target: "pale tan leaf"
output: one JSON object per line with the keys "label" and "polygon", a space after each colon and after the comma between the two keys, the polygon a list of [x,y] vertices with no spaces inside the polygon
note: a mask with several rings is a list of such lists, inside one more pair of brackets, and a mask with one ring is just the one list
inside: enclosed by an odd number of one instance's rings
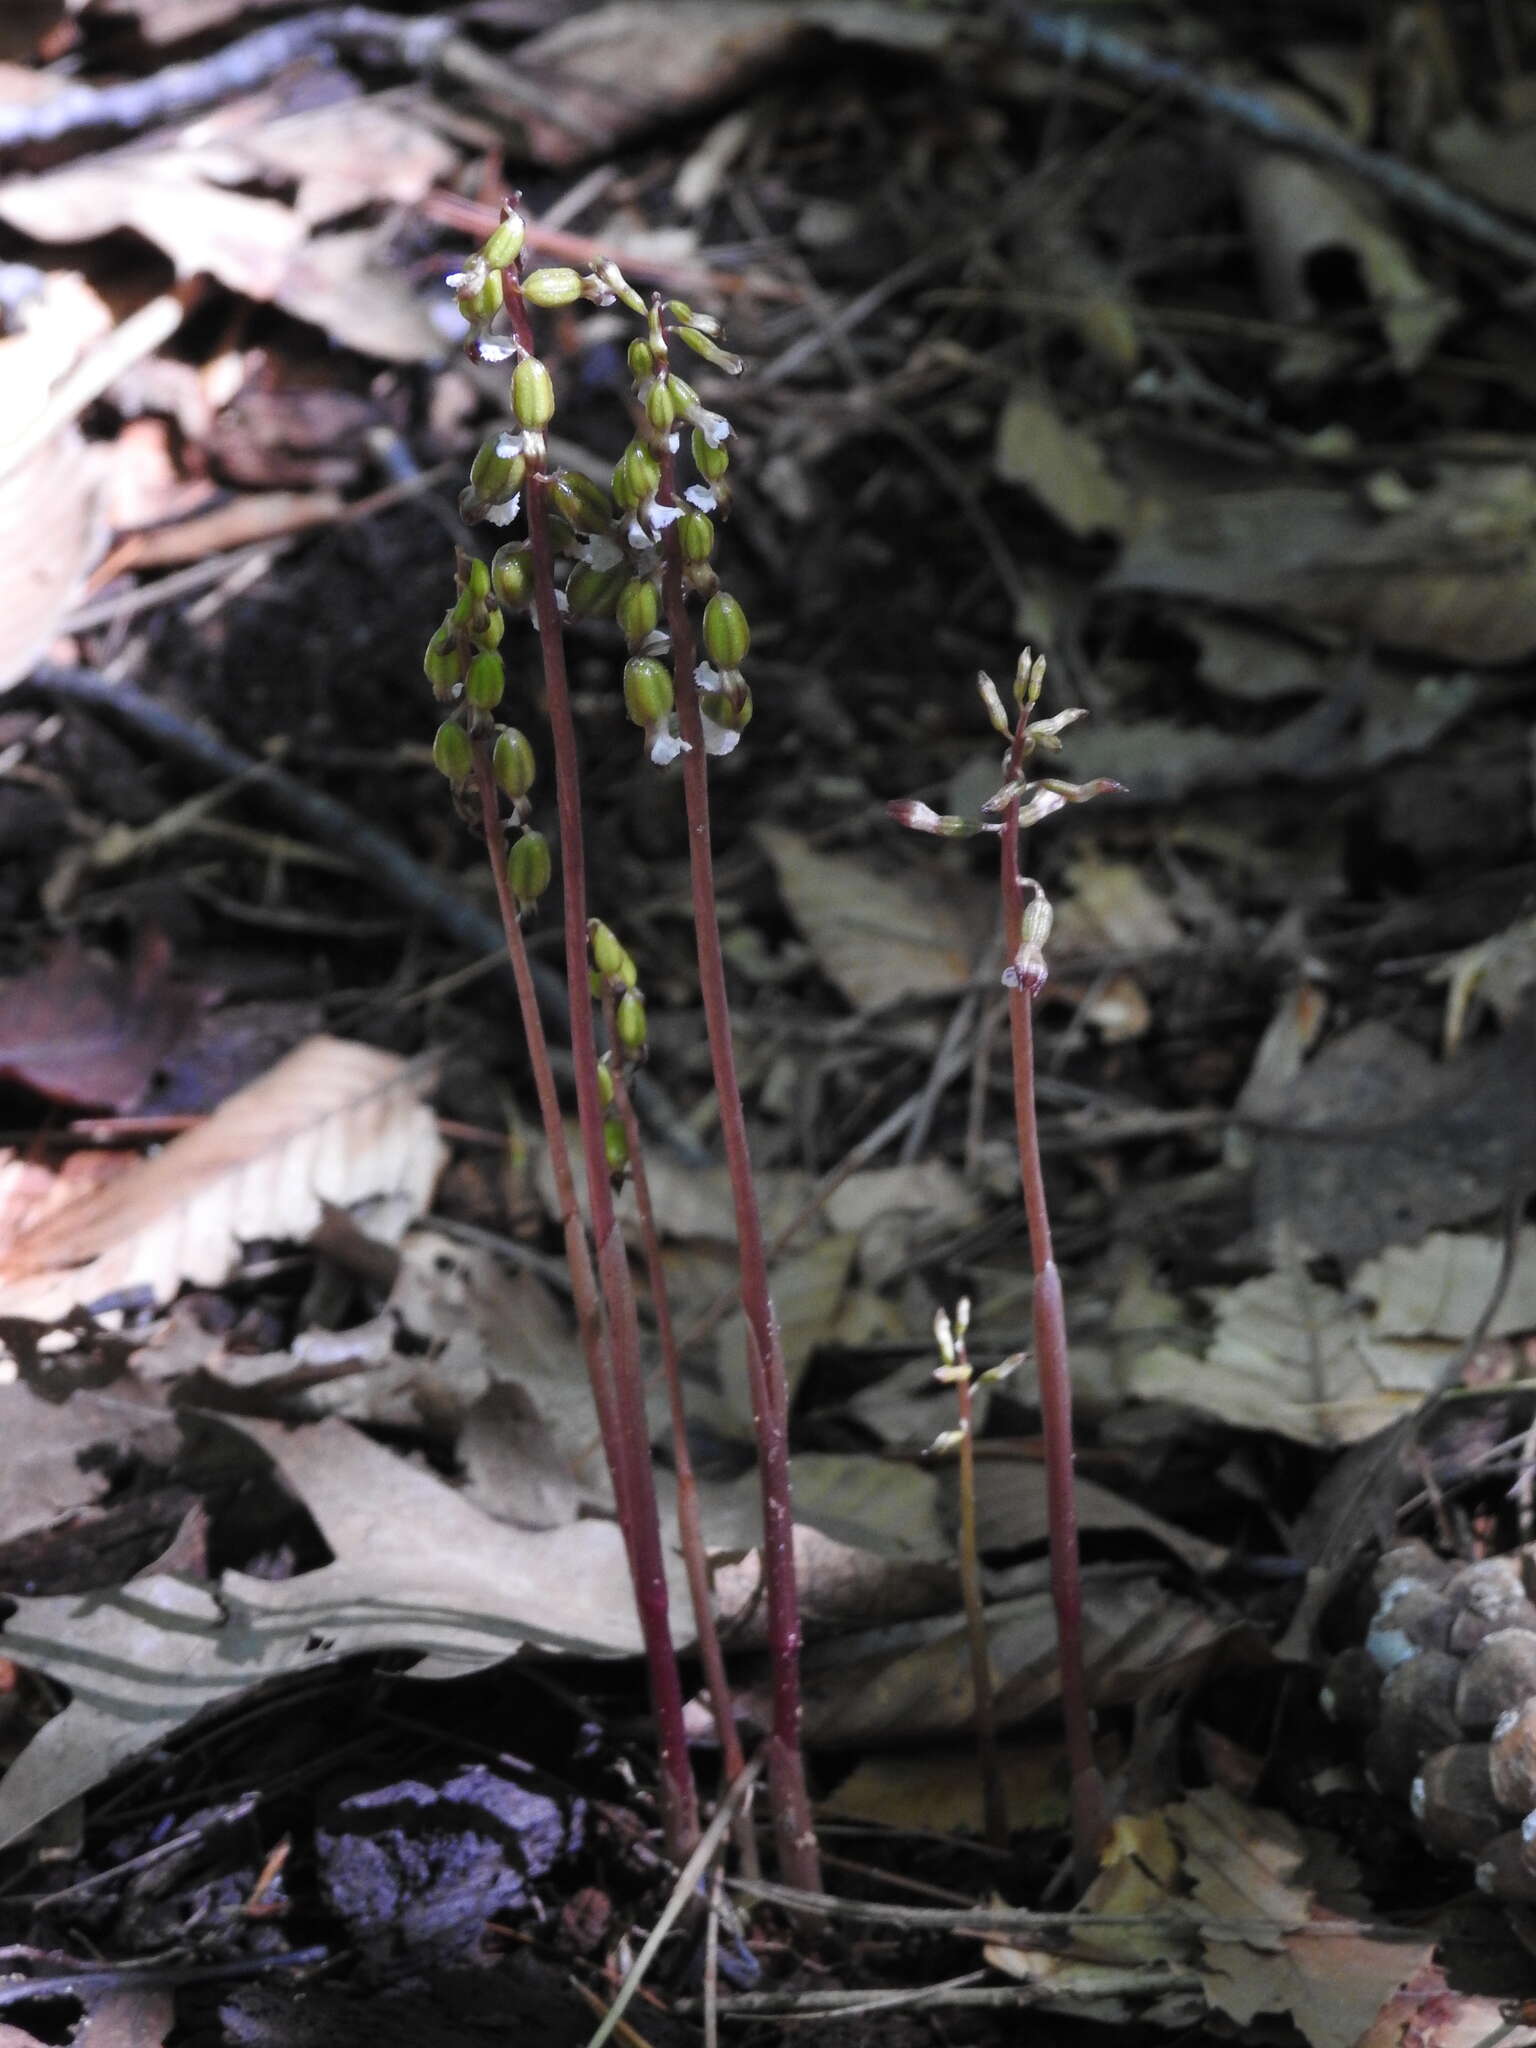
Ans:
{"label": "pale tan leaf", "polygon": [[1536,2048],[1536,2027],[1509,2024],[1504,2018],[1504,1999],[1452,1990],[1441,1965],[1429,1961],[1389,1998],[1370,2027],[1362,2034],[1355,2048],[1494,2048]]}
{"label": "pale tan leaf", "polygon": [[[975,1472],[979,1547],[984,1551],[1016,1550],[1045,1541],[1049,1528],[1045,1472],[1038,1461],[994,1454],[1007,1448],[995,1443],[983,1443]],[[1090,1531],[1139,1533],[1168,1550],[1193,1570],[1203,1575],[1220,1569],[1229,1554],[1224,1546],[1193,1535],[1091,1480],[1078,1477],[1074,1487],[1079,1528]]]}
{"label": "pale tan leaf", "polygon": [[[960,1598],[957,1572],[951,1564],[876,1552],[847,1544],[799,1521],[794,1528],[795,1563],[802,1621],[812,1637],[955,1611]],[[767,1620],[760,1551],[750,1548],[759,1538],[762,1523],[756,1474],[730,1488],[704,1484],[706,1528],[712,1555],[712,1580],[720,1628],[735,1648],[761,1648],[767,1644]],[[725,1526],[737,1532],[718,1555]],[[728,1514],[728,1522],[721,1520],[722,1495]],[[667,1475],[658,1472],[658,1482],[664,1489]]]}
{"label": "pale tan leaf", "polygon": [[8,537],[0,553],[0,691],[23,679],[51,648],[108,539],[104,514],[104,471],[98,450],[87,445],[73,427],[68,427],[0,477],[0,531]]}
{"label": "pale tan leaf", "polygon": [[[780,1325],[782,1353],[791,1401],[815,1350],[832,1339],[843,1300],[856,1246],[855,1238],[839,1233],[776,1261],[771,1276],[772,1294]],[[728,1427],[732,1419],[743,1438],[749,1438],[753,1429],[748,1367],[746,1323],[739,1312],[722,1323],[717,1340],[717,1375],[723,1406],[721,1421]]]}
{"label": "pale tan leaf", "polygon": [[242,1241],[261,1238],[305,1240],[317,1227],[326,1206],[344,1207],[381,1194],[402,1198],[414,1214],[426,1206],[444,1155],[432,1114],[420,1099],[424,1073],[394,1055],[352,1042],[321,1036],[310,1040],[151,1160],[55,1213],[0,1252],[0,1313],[56,1321],[74,1307],[127,1291],[163,1304],[185,1283],[217,1287],[237,1265]]}
{"label": "pale tan leaf", "polygon": [[1403,1339],[1440,1338],[1460,1343],[1480,1329],[1491,1302],[1498,1301],[1483,1333],[1490,1337],[1520,1334],[1536,1327],[1536,1226],[1527,1225],[1517,1233],[1506,1277],[1506,1247],[1502,1234],[1434,1232],[1414,1246],[1393,1246],[1357,1269],[1353,1287],[1376,1302],[1371,1327],[1379,1337]]}
{"label": "pale tan leaf", "polygon": [[[980,1835],[985,1825],[982,1784],[975,1755],[964,1750],[937,1751],[927,1748],[877,1754],[863,1759],[823,1804],[826,1811],[844,1820],[861,1820],[904,1830],[925,1830],[947,1834],[969,1831]],[[1004,1743],[1000,1750],[1001,1773],[1012,1827],[1035,1829],[1064,1827],[1069,1818],[1069,1777],[1064,1749],[1059,1742],[1026,1744]]]}
{"label": "pale tan leaf", "polygon": [[1307,1850],[1303,1839],[1283,1815],[1245,1805],[1226,1792],[1212,1787],[1167,1810],[1167,1820],[1182,1849],[1184,1872],[1201,1912],[1214,1921],[1247,1921],[1242,1937],[1203,1925],[1206,1986],[1213,2003],[1243,2026],[1261,2012],[1288,2014],[1315,2048],[1355,2048],[1387,2002],[1433,1958],[1436,1938],[1356,1928],[1323,1906],[1298,1877]]}
{"label": "pale tan leaf", "polygon": [[952,871],[940,878],[931,859],[926,869],[913,866],[891,847],[865,857],[825,852],[790,830],[764,828],[758,836],[770,856],[790,914],[813,949],[819,967],[856,1010],[868,1011],[899,1003],[904,996],[938,994],[964,987],[970,977],[991,910],[992,892]]}
{"label": "pale tan leaf", "polygon": [[1109,468],[1102,445],[1087,429],[1066,423],[1046,390],[1037,385],[1016,387],[1007,398],[998,426],[993,459],[994,472],[1005,482],[1021,485],[1073,536],[1082,540],[1099,532],[1122,536],[1132,524],[1133,508],[1129,492]]}

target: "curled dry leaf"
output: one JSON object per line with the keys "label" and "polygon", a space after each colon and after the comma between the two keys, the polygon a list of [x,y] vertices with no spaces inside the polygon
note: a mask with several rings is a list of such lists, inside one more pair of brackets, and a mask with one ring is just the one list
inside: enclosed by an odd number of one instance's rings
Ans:
{"label": "curled dry leaf", "polygon": [[155,1158],[48,1217],[0,1252],[0,1313],[54,1322],[74,1308],[124,1294],[160,1305],[185,1282],[214,1288],[235,1269],[243,1240],[309,1238],[327,1206],[344,1207],[384,1193],[402,1199],[414,1214],[426,1206],[444,1155],[432,1113],[419,1098],[427,1076],[421,1068],[372,1047],[322,1036],[309,1040],[257,1081],[226,1101],[205,1123],[180,1135]]}
{"label": "curled dry leaf", "polygon": [[55,1100],[127,1112],[139,1106],[155,1073],[191,1022],[199,1001],[196,991],[171,979],[171,948],[162,933],[144,930],[127,967],[91,953],[73,936],[58,944],[43,967],[0,985],[0,1071]]}

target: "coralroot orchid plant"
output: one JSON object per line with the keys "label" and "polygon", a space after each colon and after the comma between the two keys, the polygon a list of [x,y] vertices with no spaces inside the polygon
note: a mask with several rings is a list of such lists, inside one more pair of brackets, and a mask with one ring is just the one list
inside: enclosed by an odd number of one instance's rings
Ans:
{"label": "coralroot orchid plant", "polygon": [[[977,685],[993,729],[1007,742],[1001,787],[985,802],[981,821],[940,814],[918,799],[899,799],[887,806],[896,823],[944,838],[991,832],[1000,836],[1003,925],[1007,961],[1002,978],[1008,993],[1017,1151],[1034,1273],[1032,1320],[1044,1440],[1052,1592],[1057,1624],[1062,1710],[1070,1769],[1074,1862],[1084,1882],[1097,1864],[1105,1829],[1103,1786],[1095,1759],[1083,1661],[1081,1590],[1073,1477],[1072,1398],[1063,1294],[1054,1256],[1037,1131],[1032,1008],[1048,977],[1044,950],[1052,923],[1052,906],[1038,882],[1020,873],[1020,833],[1064,808],[1122,788],[1107,778],[1079,785],[1053,778],[1028,779],[1034,755],[1059,752],[1061,732],[1086,714],[1075,707],[1034,723],[1046,662],[1026,649],[1017,663],[1011,717],[990,677],[980,674]],[[977,1717],[984,1713],[977,1683]]]}
{"label": "coralroot orchid plant", "polygon": [[[615,1186],[635,1173],[674,1423],[680,1530],[701,1652],[728,1772],[742,1768],[709,1597],[708,1572],[683,1428],[681,1394],[625,1069],[644,1056],[647,1019],[636,964],[607,924],[589,916],[578,754],[564,646],[565,619],[614,617],[627,645],[622,701],[658,768],[681,759],[700,981],[735,1213],[764,1522],[763,1567],[773,1679],[767,1766],[780,1873],[791,1885],[819,1889],[819,1862],[800,1748],[799,1615],[793,1569],[787,1386],[735,1066],[712,864],[707,759],[735,747],[753,712],[742,668],[751,641],[746,615],[713,568],[717,522],[729,512],[729,425],[673,367],[677,346],[731,376],[742,364],[720,346],[718,323],[677,300],[645,302],[613,265],[527,268],[524,221],[509,202],[499,224],[451,285],[470,330],[464,347],[473,361],[511,363],[510,423],[481,444],[459,503],[463,519],[511,531],[489,562],[460,549],[454,602],[428,644],[424,667],[443,714],[432,752],[467,823],[484,836],[499,901],[559,1207],[581,1341],[633,1584],[658,1732],[663,1830],[669,1852],[680,1862],[697,1841],[698,1816],[669,1621],[663,1542],[644,1407],[639,1319],[631,1271],[615,1213]],[[607,483],[550,461],[547,435],[556,410],[552,378],[535,345],[532,312],[582,303],[625,306],[642,325],[627,354],[633,385],[633,433]],[[528,735],[499,718],[508,684],[502,645],[510,617],[533,624],[552,743],[572,1061],[587,1201],[584,1214],[521,927],[553,881],[551,845],[531,821],[536,759]],[[609,1044],[600,1056],[593,1001],[601,1005]]]}

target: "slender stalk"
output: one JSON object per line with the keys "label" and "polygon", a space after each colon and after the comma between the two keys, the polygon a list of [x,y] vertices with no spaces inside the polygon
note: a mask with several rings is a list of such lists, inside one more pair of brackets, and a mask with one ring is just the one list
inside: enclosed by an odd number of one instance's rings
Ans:
{"label": "slender stalk", "polygon": [[978,1554],[974,1443],[974,1398],[972,1377],[963,1353],[963,1336],[957,1345],[957,1362],[964,1367],[955,1378],[959,1425],[960,1569],[972,1676],[975,1737],[983,1790],[986,1836],[995,1847],[1007,1848],[1010,1834],[1006,1795],[998,1744],[996,1713]]}
{"label": "slender stalk", "polygon": [[[1069,1760],[1074,1861],[1081,1882],[1095,1870],[1106,1827],[1104,1789],[1094,1754],[1083,1658],[1082,1603],[1074,1481],[1072,1395],[1063,1296],[1054,1256],[1038,1138],[1033,1040],[1034,986],[1008,987],[1017,1150],[1034,1272],[1033,1327],[1044,1440],[1052,1592],[1057,1624],[1062,1710]],[[1001,838],[1001,874],[1006,944],[1011,957],[1017,954],[1023,937],[1024,889],[1019,870],[1020,798],[1016,795],[1004,811]],[[1010,776],[1016,775],[1023,757],[1028,705],[1021,712],[1010,760]]]}
{"label": "slender stalk", "polygon": [[[679,1542],[690,1589],[699,1652],[721,1751],[722,1772],[727,1784],[734,1784],[744,1772],[745,1759],[732,1710],[731,1689],[717,1626],[697,1483],[687,1436],[687,1412],[668,1285],[645,1160],[642,1132],[627,1082],[615,1024],[613,995],[606,991],[603,1004],[616,1106],[624,1129],[650,1287],[672,1430]],[[748,1808],[741,1807],[734,1831],[746,1874],[757,1874],[756,1840]]]}
{"label": "slender stalk", "polygon": [[[586,881],[578,751],[571,704],[546,498],[548,475],[542,455],[528,461],[525,500],[536,615],[555,761],[567,982],[571,999],[571,1038],[575,1084],[598,1275],[608,1316],[618,1431],[633,1484],[626,1515],[636,1602],[646,1646],[660,1754],[663,1819],[669,1853],[685,1857],[698,1837],[697,1796],[687,1752],[681,1683],[670,1634],[664,1557],[645,1420],[638,1319],[603,1147],[597,1068],[598,1053],[588,986]],[[534,355],[532,328],[516,268],[503,271],[505,301],[514,337],[529,357]]]}
{"label": "slender stalk", "polygon": [[[675,525],[665,533],[664,610],[670,642],[680,732],[688,748],[682,761],[697,958],[721,1127],[735,1215],[750,1387],[757,1446],[763,1522],[763,1565],[772,1672],[772,1722],[767,1742],[770,1798],[781,1876],[800,1889],[820,1889],[820,1862],[802,1755],[799,1661],[802,1635],[795,1575],[788,1433],[788,1395],[781,1340],[770,1291],[765,1248],[735,1059],[713,871],[707,761],[695,673],[696,655]],[[676,503],[675,460],[669,448],[661,451],[660,503]]]}

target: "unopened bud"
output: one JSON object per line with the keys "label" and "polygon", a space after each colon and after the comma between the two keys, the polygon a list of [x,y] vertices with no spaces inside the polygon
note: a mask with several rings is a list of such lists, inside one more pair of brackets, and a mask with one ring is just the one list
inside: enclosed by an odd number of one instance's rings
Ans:
{"label": "unopened bud", "polygon": [[653,455],[638,442],[632,442],[626,451],[623,462],[626,483],[636,505],[654,496],[660,484],[660,467]]}
{"label": "unopened bud", "polygon": [[520,910],[532,906],[547,891],[552,875],[552,861],[548,842],[542,833],[530,830],[521,834],[510,847],[507,859],[507,880]]}
{"label": "unopened bud", "polygon": [[1046,667],[1045,655],[1034,656],[1029,648],[1025,648],[1019,656],[1014,683],[1015,700],[1021,706],[1037,702],[1040,696]]}
{"label": "unopened bud", "polygon": [[583,281],[579,272],[570,267],[545,267],[530,271],[522,281],[523,296],[530,303],[544,310],[571,305],[583,296]]}
{"label": "unopened bud", "polygon": [[589,918],[588,923],[588,941],[593,964],[599,974],[610,979],[618,979],[625,955],[624,948],[611,928],[597,918]]}
{"label": "unopened bud", "polygon": [[489,596],[491,588],[490,570],[482,558],[465,553],[460,556],[460,573],[462,581],[462,595],[470,600],[472,604],[479,604]]}
{"label": "unopened bud", "polygon": [[628,714],[634,724],[648,728],[653,727],[666,718],[674,703],[673,679],[667,667],[656,658],[636,656],[626,662],[623,677],[624,700]]}
{"label": "unopened bud", "polygon": [[724,446],[712,445],[696,427],[691,433],[690,446],[694,466],[701,477],[707,482],[717,483],[723,478],[729,466],[730,459],[728,451]]}
{"label": "unopened bud", "polygon": [[651,376],[655,369],[655,357],[647,343],[637,337],[629,345],[627,352],[627,363],[631,374],[637,383]]}
{"label": "unopened bud", "polygon": [[510,396],[511,408],[520,425],[529,431],[542,432],[554,418],[555,404],[553,384],[547,366],[537,357],[524,357],[516,366],[512,376]]}
{"label": "unopened bud", "polygon": [[710,660],[717,669],[735,669],[740,667],[750,647],[750,630],[746,616],[739,602],[727,592],[719,591],[711,598],[703,614],[702,637]]}
{"label": "unopened bud", "polygon": [[499,269],[487,268],[476,258],[457,279],[451,279],[450,283],[456,284],[455,299],[460,314],[470,326],[478,328],[489,324],[501,310],[504,302],[503,282]]}
{"label": "unopened bud", "polygon": [[473,657],[465,676],[464,687],[466,700],[478,710],[493,711],[501,701],[505,687],[504,667],[499,652],[483,651]]}
{"label": "unopened bud", "polygon": [[509,543],[498,549],[492,560],[490,574],[497,597],[502,603],[519,610],[532,602],[534,581],[532,556],[526,543]]}
{"label": "unopened bud", "polygon": [[656,585],[648,579],[635,579],[626,582],[616,600],[615,615],[630,647],[637,648],[656,629],[660,614],[660,598]]}
{"label": "unopened bud", "polygon": [[432,750],[434,764],[442,774],[457,786],[467,781],[473,772],[473,752],[470,740],[462,725],[450,720],[440,726],[435,736]]}
{"label": "unopened bud", "polygon": [[460,659],[452,637],[439,629],[428,643],[423,663],[424,672],[436,695],[443,699],[450,694],[461,678]]}
{"label": "unopened bud", "polygon": [[470,629],[476,649],[493,650],[499,647],[504,637],[505,619],[500,607],[492,604],[487,610],[483,623]]}
{"label": "unopened bud", "polygon": [[710,337],[694,326],[682,325],[676,331],[684,344],[715,367],[730,376],[740,375],[745,367],[742,358],[722,348]]}
{"label": "unopened bud", "polygon": [[1047,897],[1038,890],[1022,911],[1020,942],[1012,960],[1001,977],[1006,987],[1021,990],[1032,996],[1038,995],[1049,975],[1043,949],[1049,937],[1053,921],[1053,910]]}
{"label": "unopened bud", "polygon": [[508,431],[489,437],[482,443],[473,460],[470,475],[471,486],[479,498],[489,503],[497,503],[511,497],[522,483],[526,465],[517,437]]}
{"label": "unopened bud", "polygon": [[646,1010],[644,1000],[635,989],[629,988],[620,999],[615,1012],[615,1031],[621,1045],[630,1053],[638,1053],[644,1049],[647,1036]]}
{"label": "unopened bud", "polygon": [[992,726],[999,736],[1007,739],[1012,737],[1012,726],[992,678],[984,672],[979,672],[977,678],[978,690]]}
{"label": "unopened bud", "polygon": [[609,494],[592,478],[577,470],[561,469],[549,478],[544,486],[546,499],[552,509],[577,533],[595,534],[605,531],[613,522],[613,507]]}
{"label": "unopened bud", "polygon": [[675,416],[675,408],[668,382],[664,377],[657,377],[652,380],[646,393],[645,402],[646,417],[651,427],[659,434],[665,434],[671,429]]}
{"label": "unopened bud", "polygon": [[622,562],[611,569],[599,569],[584,563],[574,564],[565,587],[570,612],[574,617],[595,618],[610,616],[628,577],[628,565]]}
{"label": "unopened bud", "polygon": [[504,793],[516,803],[528,795],[535,779],[536,765],[532,747],[526,736],[517,728],[506,728],[499,733],[493,750],[492,763],[495,779]]}
{"label": "unopened bud", "polygon": [[497,270],[509,267],[516,262],[522,251],[526,233],[524,219],[509,205],[504,208],[502,219],[482,246],[480,257],[486,265]]}
{"label": "unopened bud", "polygon": [[605,1160],[612,1175],[621,1176],[629,1164],[629,1149],[627,1135],[622,1121],[615,1116],[604,1120],[602,1136]]}
{"label": "unopened bud", "polygon": [[615,1090],[615,1083],[609,1055],[605,1053],[599,1061],[596,1069],[599,1103],[605,1110],[613,1104]]}

